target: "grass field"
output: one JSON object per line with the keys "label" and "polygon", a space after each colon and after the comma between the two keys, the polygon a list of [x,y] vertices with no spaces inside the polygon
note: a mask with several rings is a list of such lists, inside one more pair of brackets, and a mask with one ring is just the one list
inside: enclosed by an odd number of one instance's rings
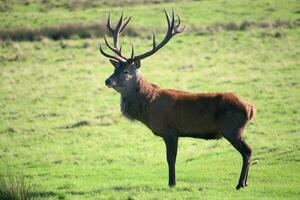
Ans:
{"label": "grass field", "polygon": [[[0,42],[0,160],[2,173],[24,177],[32,183],[37,196],[48,199],[265,199],[300,199],[300,51],[300,6],[298,0],[263,0],[257,1],[235,0],[230,2],[215,0],[190,1],[165,3],[152,1],[145,4],[138,0],[126,1],[118,6],[118,2],[89,4],[85,3],[73,5],[71,1],[19,1],[14,3],[1,0],[0,29],[19,28],[25,27],[40,28],[44,26],[74,22],[85,24],[97,21],[105,21],[108,12],[112,11],[114,20],[121,10],[132,16],[131,27],[146,31],[143,35],[150,36],[152,27],[160,30],[166,26],[162,8],[175,8],[189,28],[187,32],[172,39],[166,47],[142,63],[142,72],[147,79],[165,88],[173,88],[196,92],[231,91],[255,104],[257,108],[257,116],[247,127],[245,133],[246,139],[254,151],[249,178],[249,186],[239,191],[235,190],[242,163],[241,157],[226,140],[211,141],[183,138],[179,140],[179,148],[177,160],[177,185],[173,190],[167,187],[167,164],[165,158],[165,146],[161,138],[156,137],[144,126],[138,122],[130,122],[121,115],[119,105],[120,95],[104,86],[104,81],[114,70],[109,63],[98,51],[99,38],[81,39],[75,36],[68,40],[53,40],[46,38],[31,42],[27,41],[17,42],[6,40]],[[126,37],[121,38],[124,45],[124,51],[129,53],[130,45],[134,43],[138,53],[150,48],[151,37]],[[266,24],[270,26],[252,26],[244,30],[215,29],[211,31],[201,31],[199,27],[213,27],[217,24],[239,24],[245,21]],[[161,39],[164,35],[160,34],[157,39]]]}

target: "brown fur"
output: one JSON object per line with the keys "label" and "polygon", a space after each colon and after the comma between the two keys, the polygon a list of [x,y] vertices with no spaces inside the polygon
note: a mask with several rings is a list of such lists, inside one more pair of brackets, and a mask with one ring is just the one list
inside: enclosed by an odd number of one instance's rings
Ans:
{"label": "brown fur", "polygon": [[137,79],[136,87],[132,88],[132,91],[121,96],[121,109],[123,114],[128,118],[140,121],[150,128],[155,135],[163,137],[167,134],[175,134],[181,137],[194,137],[214,139],[220,138],[224,129],[230,124],[223,124],[228,121],[222,119],[229,114],[236,115],[242,118],[244,125],[253,118],[255,111],[255,106],[241,99],[232,93],[190,93],[178,90],[162,89],[155,85],[148,82],[141,76]]}

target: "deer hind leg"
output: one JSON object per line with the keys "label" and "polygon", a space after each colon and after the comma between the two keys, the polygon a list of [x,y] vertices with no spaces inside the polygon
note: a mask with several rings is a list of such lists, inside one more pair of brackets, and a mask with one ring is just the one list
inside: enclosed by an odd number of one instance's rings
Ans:
{"label": "deer hind leg", "polygon": [[244,140],[244,142],[248,149],[248,156],[247,154],[248,158],[248,161],[247,159],[248,163],[246,171],[245,181],[244,182],[245,186],[249,185],[248,184],[248,175],[251,162],[252,149],[251,148]]}
{"label": "deer hind leg", "polygon": [[[240,152],[240,153],[243,159],[243,163],[241,172],[238,184],[235,189],[239,189],[247,186],[248,185],[247,181],[249,168],[250,167],[251,157],[252,151],[250,146],[246,143],[242,137],[238,136],[239,137],[234,137],[226,135],[223,136]],[[240,132],[239,134],[236,135],[240,135]]]}

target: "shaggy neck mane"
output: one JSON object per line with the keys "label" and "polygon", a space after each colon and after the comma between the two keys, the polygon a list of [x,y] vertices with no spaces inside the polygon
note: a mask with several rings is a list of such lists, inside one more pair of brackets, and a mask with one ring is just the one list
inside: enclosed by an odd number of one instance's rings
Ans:
{"label": "shaggy neck mane", "polygon": [[148,109],[149,105],[154,99],[156,95],[156,90],[157,86],[150,83],[143,78],[141,74],[139,74],[137,78],[136,82],[132,88],[128,91],[121,93],[121,110],[123,114],[123,115],[132,120],[138,120],[144,123],[148,122],[147,121]]}

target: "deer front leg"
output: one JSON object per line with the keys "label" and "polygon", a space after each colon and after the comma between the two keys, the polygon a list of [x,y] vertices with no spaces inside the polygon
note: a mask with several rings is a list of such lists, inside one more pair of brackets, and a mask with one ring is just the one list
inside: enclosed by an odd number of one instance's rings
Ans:
{"label": "deer front leg", "polygon": [[169,186],[172,187],[176,185],[175,168],[176,157],[177,153],[178,141],[178,137],[175,135],[168,135],[164,137],[163,138],[166,145],[166,153],[168,165],[169,171]]}

